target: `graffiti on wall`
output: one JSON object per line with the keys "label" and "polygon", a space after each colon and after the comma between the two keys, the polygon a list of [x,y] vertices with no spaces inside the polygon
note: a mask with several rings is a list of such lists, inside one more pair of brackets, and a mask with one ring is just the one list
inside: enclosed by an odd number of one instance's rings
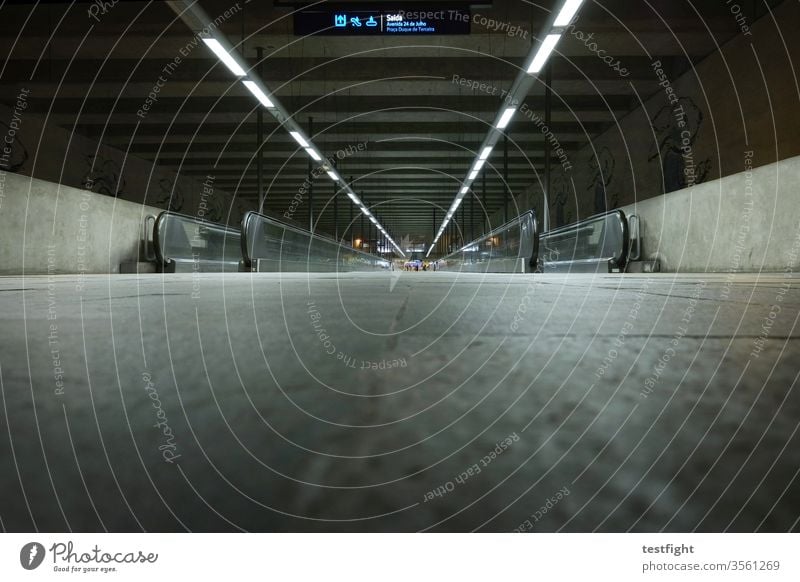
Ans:
{"label": "graffiti on wall", "polygon": [[225,214],[224,210],[224,206],[222,198],[218,193],[214,193],[214,195],[210,196],[206,201],[207,206],[204,218],[207,220],[215,222],[222,222]]}
{"label": "graffiti on wall", "polygon": [[180,211],[184,208],[185,198],[181,187],[174,178],[166,177],[159,180],[159,191],[151,202],[155,206],[173,211]]}
{"label": "graffiti on wall", "polygon": [[609,198],[608,191],[608,187],[613,181],[615,166],[615,159],[610,149],[606,145],[598,151],[596,155],[590,155],[588,162],[592,175],[589,185],[586,189],[593,192],[594,205],[593,212],[596,214],[602,213],[611,208],[616,208],[618,204],[618,197],[615,193]]}
{"label": "graffiti on wall", "polygon": [[[685,188],[690,185],[702,183],[708,176],[711,165],[710,157],[700,161],[695,158],[695,143],[704,118],[702,110],[688,97],[681,97],[676,104],[665,105],[649,120],[657,141],[651,147],[648,162],[661,160],[665,193]],[[683,113],[681,119],[684,125],[680,125],[675,112],[680,109]]]}
{"label": "graffiti on wall", "polygon": [[[21,172],[28,160],[29,156],[28,150],[19,137],[19,134],[15,132],[16,136],[12,139],[4,142],[4,146],[10,148],[10,152],[3,155],[4,160],[0,164],[0,169],[13,173]],[[6,123],[0,120],[0,134],[7,136],[11,134],[12,128]],[[12,142],[9,145],[8,141]]]}
{"label": "graffiti on wall", "polygon": [[569,199],[569,184],[562,173],[558,173],[551,178],[551,205],[554,209],[554,226],[559,227],[572,222],[572,211],[567,209],[567,203]]}
{"label": "graffiti on wall", "polygon": [[81,182],[81,187],[94,192],[103,194],[114,197],[123,197],[125,189],[126,181],[121,175],[121,169],[118,163],[113,159],[104,157],[103,155],[84,155],[84,159],[88,167],[88,169]]}

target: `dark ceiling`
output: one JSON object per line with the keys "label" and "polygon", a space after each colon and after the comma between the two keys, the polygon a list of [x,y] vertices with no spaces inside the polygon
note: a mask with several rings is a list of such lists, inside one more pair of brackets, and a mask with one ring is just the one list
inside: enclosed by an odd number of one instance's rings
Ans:
{"label": "dark ceiling", "polygon": [[[257,47],[263,48],[262,77],[267,86],[305,128],[313,117],[314,142],[328,155],[366,141],[366,150],[344,158],[338,169],[369,204],[380,204],[380,218],[393,233],[431,239],[433,206],[448,208],[501,104],[500,98],[454,84],[454,75],[508,89],[531,46],[531,37],[511,36],[473,24],[471,35],[391,38],[295,37],[292,30],[291,3],[240,0],[241,11],[220,27],[232,44],[254,63]],[[164,2],[121,1],[94,23],[87,18],[87,2],[43,3],[13,2],[2,7],[0,25],[5,60],[0,77],[0,99],[11,104],[21,83],[31,88],[30,110],[49,115],[50,122],[190,176],[216,175],[216,185],[245,198],[256,199],[256,102],[204,46],[192,51],[162,89],[158,102],[143,121],[136,114],[162,69],[193,37],[187,27]],[[609,127],[644,98],[658,90],[648,65],[658,57],[675,76],[740,32],[725,2],[587,0],[576,26],[589,33],[631,72],[625,79],[574,38],[566,36],[552,60],[553,130],[567,149],[575,151]],[[308,159],[270,115],[265,115],[263,154],[267,210],[282,214],[304,181],[308,167]],[[543,137],[534,124],[517,122],[510,127],[508,184],[515,195],[538,181],[543,164]],[[520,27],[536,36],[555,1],[498,0],[473,6],[473,13]],[[485,200],[489,214],[504,206],[503,156],[495,154],[486,177]],[[332,212],[319,213],[334,190],[329,180],[319,179],[314,192],[321,230],[334,231]],[[229,9],[232,0],[200,0],[211,17]],[[767,9],[762,1],[739,1],[751,22]],[[536,112],[543,109],[544,84],[538,82],[527,101]],[[340,229],[349,221],[349,210],[340,211]],[[480,178],[475,190],[484,197]]]}

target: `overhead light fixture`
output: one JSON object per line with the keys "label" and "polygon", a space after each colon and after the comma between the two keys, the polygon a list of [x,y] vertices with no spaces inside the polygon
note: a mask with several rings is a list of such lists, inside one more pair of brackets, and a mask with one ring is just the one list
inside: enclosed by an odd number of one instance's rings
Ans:
{"label": "overhead light fixture", "polygon": [[377,220],[372,216],[369,217],[370,221],[374,224],[377,224]]}
{"label": "overhead light fixture", "polygon": [[490,155],[494,147],[490,146],[485,148],[484,149],[482,153],[481,152],[480,160],[487,160]]}
{"label": "overhead light fixture", "polygon": [[486,163],[486,159],[480,159],[475,163],[474,170],[475,171],[480,171]]}
{"label": "overhead light fixture", "polygon": [[272,108],[274,107],[274,104],[269,98],[261,89],[256,83],[250,80],[246,80],[242,82],[248,89],[265,107]]}
{"label": "overhead light fixture", "polygon": [[577,12],[584,0],[566,0],[563,7],[554,21],[553,26],[558,27],[564,27],[568,26]]}
{"label": "overhead light fixture", "polygon": [[561,37],[561,34],[548,34],[540,46],[532,62],[527,71],[530,74],[535,74],[541,72],[549,57]]}
{"label": "overhead light fixture", "polygon": [[302,134],[296,131],[291,131],[290,134],[297,142],[301,147],[305,148],[309,148],[310,146],[308,142],[303,138]]}
{"label": "overhead light fixture", "polygon": [[465,195],[469,192],[469,188],[468,186],[464,186],[461,190],[460,193],[461,195]]}
{"label": "overhead light fixture", "polygon": [[234,74],[239,77],[246,76],[246,72],[242,68],[230,54],[225,49],[219,41],[213,38],[204,38],[203,41],[229,69]]}
{"label": "overhead light fixture", "polygon": [[475,170],[470,174],[469,179],[470,180],[475,180],[477,177],[479,173],[479,170]]}
{"label": "overhead light fixture", "polygon": [[[240,78],[244,85],[276,119],[315,163],[315,174],[321,169],[327,173],[329,177],[337,183],[336,192],[345,192],[354,204],[379,227],[385,235],[386,231],[378,221],[366,208],[344,179],[331,164],[326,164],[321,150],[316,147],[312,140],[294,120],[292,114],[284,108],[279,99],[271,92],[269,87],[251,67],[250,63],[236,51],[221,31],[215,30],[212,35],[209,31],[213,29],[216,21],[212,21],[196,0],[177,0],[168,4],[194,32],[199,21],[204,27],[203,32],[198,33],[198,37],[235,76]],[[398,246],[401,256],[405,256]]]}
{"label": "overhead light fixture", "polygon": [[516,108],[511,107],[506,109],[502,115],[497,125],[497,129],[504,129],[508,126],[516,111]]}

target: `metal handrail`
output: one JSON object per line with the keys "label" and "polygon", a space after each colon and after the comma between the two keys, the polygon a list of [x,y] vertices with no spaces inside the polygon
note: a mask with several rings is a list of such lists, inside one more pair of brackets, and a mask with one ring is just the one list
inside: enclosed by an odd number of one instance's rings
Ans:
{"label": "metal handrail", "polygon": [[307,245],[310,251],[311,243],[315,241],[320,242],[337,247],[337,251],[344,251],[348,254],[361,257],[371,262],[376,261],[382,261],[389,267],[389,261],[381,256],[363,252],[337,240],[331,237],[312,232],[281,220],[253,211],[248,211],[243,218],[241,230],[241,245],[245,268],[252,268],[255,261],[263,259],[270,259],[270,257],[251,256],[250,243],[255,241],[248,240],[252,223],[257,220],[263,223],[270,223],[283,229],[308,238]]}
{"label": "metal handrail", "polygon": [[153,246],[157,262],[163,265],[167,265],[173,259],[163,254],[163,242],[160,238],[161,225],[166,220],[173,218],[183,219],[190,222],[201,225],[219,232],[226,238],[230,236],[239,238],[240,234],[238,230],[198,217],[170,211],[164,211],[159,214],[154,223],[153,232]]}
{"label": "metal handrail", "polygon": [[532,251],[532,256],[527,258],[529,267],[533,270],[536,268],[538,259],[539,237],[538,224],[534,210],[528,210],[489,232],[484,234],[457,250],[438,260],[445,261],[462,253],[469,247],[477,245],[499,234],[507,231],[520,224],[529,218],[532,223],[532,239],[531,243]]}

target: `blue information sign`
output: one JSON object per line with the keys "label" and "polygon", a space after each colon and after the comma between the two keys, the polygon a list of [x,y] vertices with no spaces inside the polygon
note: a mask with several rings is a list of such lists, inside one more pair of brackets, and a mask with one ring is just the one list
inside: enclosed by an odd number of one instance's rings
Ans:
{"label": "blue information sign", "polygon": [[389,10],[384,7],[372,9],[360,5],[351,9],[322,7],[304,10],[294,13],[294,35],[303,36],[316,34],[345,36],[362,35],[404,36],[409,35],[446,35],[469,34],[471,15],[469,8],[419,8],[407,9],[401,8]]}

